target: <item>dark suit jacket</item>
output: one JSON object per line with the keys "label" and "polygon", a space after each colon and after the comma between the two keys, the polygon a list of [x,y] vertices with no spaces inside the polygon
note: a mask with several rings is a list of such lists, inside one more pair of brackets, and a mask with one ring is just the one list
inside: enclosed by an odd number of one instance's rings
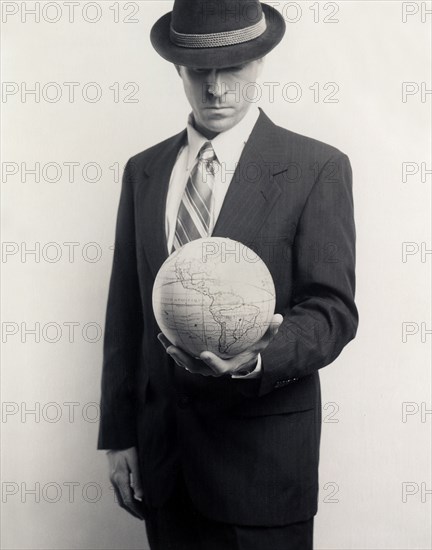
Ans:
{"label": "dark suit jacket", "polygon": [[354,302],[355,282],[355,228],[353,216],[352,175],[348,157],[331,146],[277,127],[262,111],[242,154],[212,235],[232,238],[253,248],[268,266],[276,287],[276,311],[285,317],[278,334],[262,354],[263,371],[260,379],[206,378],[177,367],[157,339],[158,328],[152,310],[152,287],[157,271],[168,255],[164,229],[165,200],[171,172],[179,149],[186,136],[185,131],[131,158],[125,168],[117,221],[115,247],[105,326],[99,449],[138,448],[147,505],[160,506],[170,494],[178,469],[182,468],[191,497],[204,515],[224,522],[253,525],[281,525],[310,518],[316,513],[321,409],[318,369],[330,364],[357,332],[358,316]]}

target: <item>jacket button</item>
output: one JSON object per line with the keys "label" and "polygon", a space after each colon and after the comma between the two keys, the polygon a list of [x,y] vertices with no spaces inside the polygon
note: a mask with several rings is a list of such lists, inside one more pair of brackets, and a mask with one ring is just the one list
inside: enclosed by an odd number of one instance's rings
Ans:
{"label": "jacket button", "polygon": [[177,403],[179,407],[183,409],[188,407],[190,404],[190,397],[187,395],[184,394],[180,396]]}

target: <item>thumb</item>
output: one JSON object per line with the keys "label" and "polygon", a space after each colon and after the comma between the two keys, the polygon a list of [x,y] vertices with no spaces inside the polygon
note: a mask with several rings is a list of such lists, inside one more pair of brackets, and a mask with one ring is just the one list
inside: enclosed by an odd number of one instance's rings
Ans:
{"label": "thumb", "polygon": [[260,346],[264,349],[271,341],[276,335],[281,325],[284,317],[280,314],[275,314],[270,322],[269,326],[267,330],[260,341]]}
{"label": "thumb", "polygon": [[268,331],[271,338],[275,336],[279,330],[280,327],[283,321],[283,316],[280,314],[274,314],[272,319],[270,323]]}

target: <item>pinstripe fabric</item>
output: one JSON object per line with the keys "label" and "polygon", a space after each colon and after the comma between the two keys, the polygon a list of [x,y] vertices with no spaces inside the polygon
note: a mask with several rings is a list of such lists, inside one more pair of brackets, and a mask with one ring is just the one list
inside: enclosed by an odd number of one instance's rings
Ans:
{"label": "pinstripe fabric", "polygon": [[216,157],[212,146],[210,142],[206,142],[200,150],[197,161],[189,177],[178,212],[173,247],[172,251],[182,246],[188,242],[203,237],[208,236],[211,219],[211,211],[214,181]]}

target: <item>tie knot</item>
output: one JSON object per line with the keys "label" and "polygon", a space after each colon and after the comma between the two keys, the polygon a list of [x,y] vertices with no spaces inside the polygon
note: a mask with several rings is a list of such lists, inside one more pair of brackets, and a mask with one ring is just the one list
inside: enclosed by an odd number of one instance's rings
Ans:
{"label": "tie knot", "polygon": [[213,148],[211,142],[206,142],[202,147],[199,152],[199,159],[205,161],[206,163],[214,161],[216,158],[216,156]]}

